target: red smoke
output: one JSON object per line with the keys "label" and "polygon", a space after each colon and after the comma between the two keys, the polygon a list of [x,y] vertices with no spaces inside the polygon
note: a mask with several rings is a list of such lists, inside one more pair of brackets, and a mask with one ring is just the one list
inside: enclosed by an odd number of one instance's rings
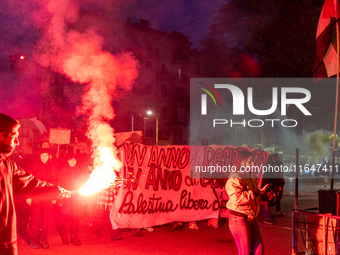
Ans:
{"label": "red smoke", "polygon": [[254,60],[253,56],[252,56],[248,54],[240,54],[240,63],[243,68],[245,74],[244,77],[259,77],[261,73],[261,69],[258,63]]}
{"label": "red smoke", "polygon": [[[87,136],[92,140],[94,163],[95,169],[100,167],[103,172],[103,163],[112,162],[108,155],[116,159],[116,150],[113,145],[114,141],[113,130],[109,124],[109,121],[114,118],[114,110],[111,104],[113,97],[118,96],[117,91],[117,87],[119,86],[126,90],[130,90],[138,74],[138,62],[130,51],[115,55],[103,50],[102,46],[104,39],[99,35],[93,31],[89,30],[83,33],[70,29],[68,24],[77,22],[79,7],[73,2],[67,0],[59,1],[46,1],[39,2],[41,9],[37,11],[34,17],[43,34],[36,51],[35,58],[45,67],[66,75],[74,82],[85,84],[85,92],[82,98],[82,105],[78,108],[79,112],[87,116],[88,132]],[[110,167],[105,167],[112,172],[112,168],[118,170],[119,166],[118,162],[113,162]],[[104,148],[105,154],[105,159],[101,154]]]}

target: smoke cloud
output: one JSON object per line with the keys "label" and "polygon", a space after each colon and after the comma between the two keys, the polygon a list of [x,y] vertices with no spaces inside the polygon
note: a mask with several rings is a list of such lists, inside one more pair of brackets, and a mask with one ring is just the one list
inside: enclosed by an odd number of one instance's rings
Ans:
{"label": "smoke cloud", "polygon": [[[323,157],[329,156],[329,150],[332,146],[333,142],[333,137],[334,137],[333,133],[329,131],[319,130],[306,134],[304,140],[304,141],[310,152],[312,156]],[[337,142],[339,142],[340,140],[339,138],[337,138]]]}
{"label": "smoke cloud", "polygon": [[[84,94],[82,97],[82,103],[78,108],[78,113],[86,117],[88,127],[87,136],[92,142],[94,165],[93,177],[94,181],[89,180],[88,185],[97,187],[96,193],[103,188],[108,187],[115,177],[112,170],[119,170],[120,164],[117,158],[117,151],[114,145],[114,132],[109,123],[115,116],[114,111],[111,104],[114,97],[119,97],[118,88],[126,91],[130,90],[134,82],[138,75],[138,62],[131,52],[123,52],[119,54],[113,55],[103,49],[104,38],[93,30],[87,29],[82,32],[72,29],[71,25],[77,22],[79,11],[79,7],[76,2],[68,0],[56,1],[46,1],[39,2],[41,8],[34,12],[33,18],[36,24],[42,32],[42,36],[37,45],[34,55],[37,62],[47,69],[63,74],[70,78],[73,82],[84,84]],[[104,177],[105,183],[100,176]]]}

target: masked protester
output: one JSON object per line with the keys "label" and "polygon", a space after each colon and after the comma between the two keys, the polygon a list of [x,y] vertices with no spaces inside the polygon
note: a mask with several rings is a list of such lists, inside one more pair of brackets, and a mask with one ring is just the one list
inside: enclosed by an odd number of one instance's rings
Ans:
{"label": "masked protester", "polygon": [[[41,245],[41,247],[45,249],[49,249],[49,244],[47,240],[48,233],[53,213],[53,205],[57,200],[46,197],[37,196],[29,196],[26,200],[30,206],[30,217],[28,223],[30,239],[29,246],[34,249],[39,249]],[[51,159],[52,157],[50,152],[50,148],[41,148],[35,161],[28,165],[27,172],[33,174],[36,178],[45,180],[50,183],[57,184],[57,168],[55,163]]]}
{"label": "masked protester", "polygon": [[[79,194],[73,196],[69,199],[58,204],[57,215],[57,227],[58,231],[61,236],[63,245],[68,245],[70,242],[77,246],[81,245],[78,235],[79,225],[79,220],[83,206],[83,202],[84,202]],[[89,172],[83,168],[76,155],[71,153],[66,155],[67,160],[64,164],[59,173],[58,178],[58,183],[64,187],[70,190],[79,190],[89,177]]]}
{"label": "masked protester", "polygon": [[0,213],[1,217],[0,222],[0,255],[18,255],[17,243],[16,214],[13,199],[13,193],[30,192],[30,195],[40,194],[41,196],[54,198],[61,197],[69,197],[71,193],[60,187],[38,179],[17,166],[17,164],[9,158],[15,147],[19,145],[19,138],[18,140],[20,124],[19,121],[7,115],[0,113],[0,184]]}

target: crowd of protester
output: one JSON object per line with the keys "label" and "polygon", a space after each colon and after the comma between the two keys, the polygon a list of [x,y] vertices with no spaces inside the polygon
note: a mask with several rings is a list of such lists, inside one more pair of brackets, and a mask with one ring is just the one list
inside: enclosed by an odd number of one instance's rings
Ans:
{"label": "crowd of protester", "polygon": [[[110,226],[109,212],[118,192],[118,187],[110,187],[91,197],[83,197],[78,194],[74,194],[68,199],[54,200],[39,196],[34,197],[24,194],[15,195],[15,200],[18,222],[18,232],[32,249],[38,249],[42,248],[47,249],[50,247],[48,240],[48,233],[51,228],[55,228],[60,236],[62,245],[68,245],[71,243],[77,246],[82,245],[78,233],[80,225],[80,220],[85,220],[88,227],[93,229],[93,233],[97,236],[102,236],[104,226]],[[46,180],[50,182],[61,186],[70,191],[77,190],[85,183],[91,172],[91,161],[89,155],[78,152],[74,153],[73,148],[62,147],[56,151],[49,143],[45,141],[40,146],[40,148],[34,150],[34,154],[22,155],[15,154],[11,156],[16,158],[19,166],[40,179]],[[122,235],[119,229],[114,229],[110,228],[110,235],[112,242],[123,239]],[[131,236],[143,236],[142,229],[132,229]],[[151,232],[155,230],[151,227],[144,228]]]}
{"label": "crowd of protester", "polygon": [[[94,197],[86,198],[79,195],[75,195],[68,199],[59,200],[47,200],[46,198],[32,197],[25,195],[19,195],[15,197],[18,217],[18,230],[21,235],[33,249],[49,249],[48,236],[48,230],[55,227],[61,238],[61,242],[64,246],[72,243],[77,246],[82,245],[78,235],[80,219],[86,220],[87,227],[92,227],[93,233],[97,236],[103,236],[103,226],[111,226],[109,213],[113,203],[118,193],[118,187],[112,187],[105,189]],[[20,157],[19,164],[25,169],[39,178],[61,186],[68,190],[76,190],[80,188],[88,178],[91,172],[91,166],[90,158],[86,154],[74,153],[73,149],[65,150],[55,153],[48,142],[44,142],[34,154],[24,157]],[[267,201],[261,206],[265,219],[265,223],[270,224],[274,222],[270,218],[277,216],[284,216],[280,209],[280,201],[282,198],[282,191],[285,179],[274,176],[264,176],[262,186],[271,183],[272,187],[268,190],[272,190],[278,195],[271,201]],[[198,223],[194,221],[187,224],[180,222],[173,222],[170,226],[170,231],[176,231],[187,226],[191,229],[196,230],[200,230]],[[110,237],[113,242],[124,238],[119,229],[113,229],[110,227]],[[282,164],[277,155],[272,155],[269,159],[268,164]],[[219,229],[218,218],[208,220],[208,226]],[[142,229],[132,229],[131,236],[143,236]],[[270,209],[276,205],[276,213],[270,214]],[[150,226],[145,229],[151,232],[155,230]]]}
{"label": "crowd of protester", "polygon": [[[61,244],[66,245],[72,243],[77,246],[82,245],[78,233],[81,219],[85,220],[88,227],[92,228],[94,235],[99,236],[103,236],[103,226],[111,226],[109,213],[113,203],[118,193],[118,188],[113,186],[103,190],[98,194],[92,197],[83,197],[78,194],[72,196],[71,198],[59,200],[53,200],[38,196],[34,197],[23,194],[15,195],[15,199],[18,221],[18,232],[32,249],[49,248],[48,235],[49,230],[55,227],[61,238]],[[85,182],[88,178],[91,172],[91,162],[90,157],[86,154],[74,153],[73,148],[66,149],[63,147],[58,151],[45,141],[31,154],[25,155],[13,155],[17,160],[19,166],[39,178],[61,186],[70,191],[79,189]],[[113,242],[124,238],[119,229],[113,229],[110,227],[110,237]],[[186,224],[179,222],[175,222],[170,225],[170,231],[176,231],[185,227]],[[143,236],[142,229],[131,229],[131,235],[136,237]],[[195,221],[188,224],[189,229],[199,230],[200,228]],[[218,219],[213,219],[213,224],[208,225],[214,228],[218,228]],[[150,232],[154,232],[154,228],[152,226],[143,228]]]}
{"label": "crowd of protester", "polygon": [[[60,236],[61,244],[80,246],[81,242],[78,235],[81,219],[86,221],[87,227],[91,227],[95,235],[102,236],[104,226],[109,226],[111,241],[117,241],[123,239],[120,229],[112,229],[109,212],[118,194],[119,187],[112,186],[103,190],[92,198],[84,197],[78,194],[74,194],[66,199],[62,196],[47,196],[42,193],[16,193],[14,199],[17,215],[17,226],[19,234],[24,238],[29,246],[34,249],[49,249],[48,234],[51,228],[55,227]],[[284,184],[284,178],[273,173],[262,177],[262,188],[258,187],[258,182],[250,175],[242,176],[238,171],[235,176],[230,176],[225,187],[229,197],[227,207],[230,211],[229,220],[229,228],[233,235],[240,254],[245,254],[252,249],[257,254],[263,254],[263,241],[256,220],[261,202],[266,224],[272,224],[271,217],[281,217],[285,215],[281,210],[281,201]],[[24,155],[16,154],[11,155],[16,161],[20,169],[26,169],[26,173],[22,171],[22,176],[39,179],[34,181],[34,185],[58,190],[65,194],[73,190],[78,190],[86,181],[91,173],[91,161],[89,156],[71,148],[58,148],[56,152],[49,143],[45,141],[39,147],[35,149],[33,154]],[[237,167],[253,165],[254,157],[248,150],[239,154]],[[14,138],[8,139],[12,145],[11,152],[18,143],[18,137],[17,127],[13,127]],[[282,165],[278,154],[269,156],[268,164],[275,165]],[[170,231],[176,231],[187,226],[182,222],[173,222],[170,226]],[[219,229],[219,218],[213,218],[208,221],[208,226]],[[142,229],[131,229],[131,235],[136,237],[143,236]],[[188,224],[188,229],[199,230],[200,228],[195,220]],[[242,203],[255,204],[248,210],[241,209]],[[2,144],[6,145],[7,141],[2,130]],[[145,229],[151,232],[155,229],[150,226]],[[276,210],[270,214],[270,210],[275,208]],[[17,254],[11,251],[7,254]],[[39,180],[45,180],[39,184]],[[7,147],[2,146],[4,151]],[[256,246],[247,245],[251,243]]]}
{"label": "crowd of protester", "polygon": [[[34,249],[44,248],[49,249],[48,233],[51,228],[55,227],[60,235],[62,243],[67,246],[70,242],[77,246],[81,245],[78,235],[79,225],[79,221],[82,211],[91,212],[91,204],[86,203],[79,195],[74,195],[67,199],[53,200],[49,198],[24,194],[15,195],[16,206],[18,219],[18,231],[29,245]],[[63,187],[70,191],[79,189],[83,183],[87,180],[90,173],[88,166],[89,164],[88,157],[80,155],[80,152],[76,153],[72,150],[61,150],[56,153],[48,142],[43,142],[39,148],[35,150],[33,154],[29,154],[25,156],[21,155],[17,162],[19,166],[38,178]]]}

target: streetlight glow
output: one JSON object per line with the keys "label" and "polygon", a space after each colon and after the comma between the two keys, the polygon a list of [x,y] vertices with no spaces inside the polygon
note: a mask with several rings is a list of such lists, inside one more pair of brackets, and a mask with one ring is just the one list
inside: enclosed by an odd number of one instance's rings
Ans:
{"label": "streetlight glow", "polygon": [[147,113],[147,115],[152,115],[152,111],[150,110],[148,110]]}

